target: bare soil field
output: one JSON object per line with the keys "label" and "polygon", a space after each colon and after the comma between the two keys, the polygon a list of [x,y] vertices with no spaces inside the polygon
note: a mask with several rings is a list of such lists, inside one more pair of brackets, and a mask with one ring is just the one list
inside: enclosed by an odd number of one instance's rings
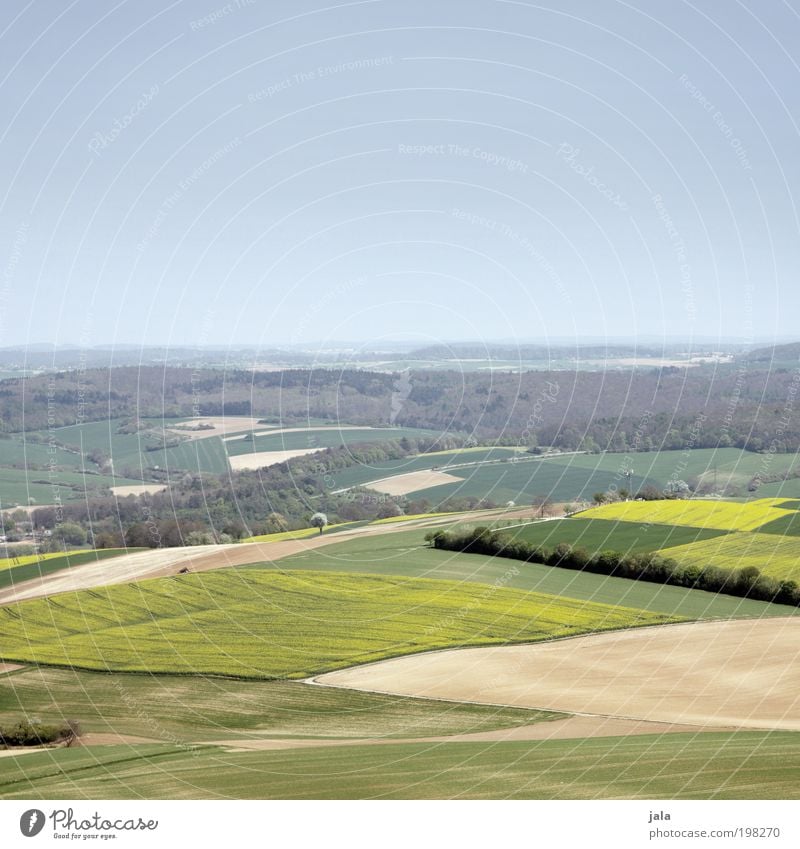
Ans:
{"label": "bare soil field", "polygon": [[511,518],[530,516],[531,508],[521,508],[514,510],[477,511],[450,516],[428,517],[392,524],[362,526],[333,534],[325,534],[307,538],[264,543],[253,543],[166,548],[135,552],[73,567],[44,577],[21,582],[0,591],[0,605],[61,593],[176,574],[183,567],[195,572],[262,562],[272,562],[288,556],[351,539],[355,536],[384,534],[404,531],[416,527],[428,527],[451,523],[456,519],[469,522],[474,519]]}
{"label": "bare soil field", "polygon": [[259,426],[258,418],[246,416],[211,416],[188,420],[174,424],[166,430],[193,440],[202,439],[214,436],[222,436],[254,430]]}
{"label": "bare soil field", "polygon": [[[294,427],[284,428],[280,428],[276,427],[252,432],[255,437],[279,435],[291,433],[306,432],[329,431],[349,431],[362,430],[371,431],[376,429],[371,426],[346,426],[330,425],[328,426]],[[233,436],[227,436],[222,441],[229,441],[241,437]],[[319,448],[314,450],[320,450]]]}
{"label": "bare soil field", "polygon": [[695,623],[636,629],[524,646],[513,646],[431,652],[329,673],[316,679],[316,683],[392,694],[543,709],[571,713],[712,727],[800,730],[800,619],[786,618]]}
{"label": "bare soil field", "polygon": [[119,497],[126,497],[130,495],[153,494],[165,491],[167,487],[163,485],[155,484],[143,484],[139,485],[124,485],[111,487],[112,493]]}
{"label": "bare soil field", "polygon": [[245,547],[236,544],[211,546],[156,549],[132,553],[84,564],[20,583],[0,591],[0,605],[47,595],[127,582],[176,573],[185,562],[197,557],[199,548],[206,552],[213,549],[218,557],[227,549]]}
{"label": "bare soil field", "polygon": [[402,496],[420,490],[448,483],[464,483],[463,479],[444,472],[428,470],[400,474],[367,483],[364,486],[382,493],[394,496]]}
{"label": "bare soil field", "polygon": [[23,665],[19,664],[9,663],[0,663],[0,676],[23,668]]}
{"label": "bare soil field", "polygon": [[318,452],[320,448],[303,448],[278,451],[272,451],[256,452],[230,456],[227,458],[233,471],[254,470],[281,463],[296,457]]}
{"label": "bare soil field", "polygon": [[279,750],[328,746],[370,745],[449,742],[489,742],[534,741],[564,739],[583,739],[591,737],[620,737],[638,734],[660,734],[678,732],[702,732],[703,728],[676,724],[627,720],[598,716],[570,716],[558,720],[535,723],[531,725],[481,732],[413,738],[367,738],[343,739],[321,738],[265,738],[251,737],[247,739],[208,741],[205,745],[219,745],[230,751],[250,751]]}

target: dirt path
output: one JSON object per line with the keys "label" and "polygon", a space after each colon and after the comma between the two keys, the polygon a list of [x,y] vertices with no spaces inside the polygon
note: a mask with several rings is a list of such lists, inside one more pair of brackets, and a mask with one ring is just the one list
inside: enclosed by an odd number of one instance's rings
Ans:
{"label": "dirt path", "polygon": [[563,719],[491,731],[415,738],[388,738],[321,739],[306,738],[298,739],[276,738],[210,741],[206,745],[218,745],[230,751],[252,751],[275,750],[336,746],[405,744],[432,744],[446,742],[483,742],[538,741],[652,734],[702,732],[703,728],[694,726],[626,720],[597,716],[571,716]]}
{"label": "dirt path", "polygon": [[448,524],[454,521],[490,520],[496,518],[514,518],[531,513],[531,508],[512,510],[494,510],[417,519],[404,522],[376,525],[367,525],[348,530],[301,539],[264,543],[252,543],[156,549],[128,554],[78,566],[17,584],[0,591],[0,605],[61,593],[158,577],[173,575],[183,568],[196,572],[261,562],[273,562],[288,556],[364,536],[381,535]]}
{"label": "dirt path", "polygon": [[452,650],[414,655],[318,676],[316,683],[400,695],[544,709],[573,713],[709,727],[764,728],[800,730],[800,620],[795,617],[684,624],[637,629],[531,645]]}

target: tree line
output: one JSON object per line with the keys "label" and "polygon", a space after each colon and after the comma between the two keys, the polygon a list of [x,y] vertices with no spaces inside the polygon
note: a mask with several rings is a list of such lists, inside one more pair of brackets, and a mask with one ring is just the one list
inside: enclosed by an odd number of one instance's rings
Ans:
{"label": "tree line", "polygon": [[739,569],[723,569],[718,567],[683,564],[654,552],[647,553],[625,554],[610,550],[591,555],[586,549],[561,542],[552,549],[514,538],[506,533],[483,526],[459,531],[436,530],[425,535],[434,548],[465,553],[473,553],[537,563],[553,567],[656,583],[665,584],[788,605],[800,606],[800,588],[794,580],[781,581],[762,574],[757,567],[750,566]]}

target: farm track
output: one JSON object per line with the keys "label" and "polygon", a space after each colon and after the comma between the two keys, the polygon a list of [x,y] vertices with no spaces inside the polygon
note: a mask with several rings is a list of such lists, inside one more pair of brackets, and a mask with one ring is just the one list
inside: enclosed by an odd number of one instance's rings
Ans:
{"label": "farm track", "polygon": [[698,726],[620,719],[601,716],[569,716],[562,719],[541,722],[529,725],[480,732],[410,738],[351,738],[347,739],[317,738],[262,738],[252,737],[247,739],[207,741],[204,745],[217,745],[231,751],[250,751],[279,750],[333,746],[447,743],[534,741],[581,739],[600,737],[621,737],[630,735],[702,732],[707,729]]}
{"label": "farm track", "polygon": [[185,567],[194,573],[261,562],[272,562],[299,553],[364,536],[380,535],[461,521],[481,519],[529,517],[531,508],[515,510],[479,511],[379,525],[369,525],[308,538],[267,543],[239,543],[220,545],[156,549],[123,555],[98,562],[85,564],[17,584],[0,591],[0,605],[67,592],[173,575]]}
{"label": "farm track", "polygon": [[697,725],[708,730],[724,728],[800,730],[800,621],[792,617],[667,625],[574,638],[538,644],[430,652],[329,673],[313,679],[316,683],[388,694],[533,708],[622,719]]}

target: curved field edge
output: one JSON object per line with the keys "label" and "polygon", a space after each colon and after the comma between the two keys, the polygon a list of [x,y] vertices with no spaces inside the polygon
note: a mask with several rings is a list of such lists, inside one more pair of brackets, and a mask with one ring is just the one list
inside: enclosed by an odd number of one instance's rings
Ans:
{"label": "curved field edge", "polygon": [[26,581],[45,576],[81,565],[119,557],[139,552],[143,550],[138,548],[120,548],[116,549],[95,549],[43,555],[39,557],[20,558],[20,563],[0,567],[0,589],[11,587]]}
{"label": "curved field edge", "polygon": [[116,746],[64,749],[0,759],[0,795],[7,799],[231,798],[236,799],[688,799],[797,799],[800,793],[796,778],[800,767],[800,734],[788,732],[706,732],[639,736],[521,742],[362,745],[238,753],[210,747]]}
{"label": "curved field edge", "polygon": [[474,733],[527,726],[544,721],[563,719],[566,714],[520,708],[448,703],[442,701],[372,694],[332,687],[316,687],[296,681],[233,680],[215,677],[156,675],[90,672],[51,667],[27,667],[16,672],[10,686],[0,686],[0,725],[12,725],[22,715],[34,715],[47,722],[77,718],[89,742],[98,734],[186,742],[227,739],[279,739],[316,738],[331,740],[358,738],[384,740],[393,738]]}
{"label": "curved field edge", "polygon": [[17,603],[0,609],[0,643],[3,660],[107,671],[193,673],[249,678],[305,678],[337,669],[434,649],[531,642],[616,629],[681,621],[678,617],[513,589],[503,586],[384,575],[295,571],[289,573],[232,569],[150,580]]}
{"label": "curved field edge", "polygon": [[[506,587],[651,611],[685,619],[756,618],[775,616],[800,615],[800,608],[714,593],[698,589],[659,584],[559,568],[532,562],[513,561],[488,555],[456,553],[433,548],[424,540],[425,528],[368,538],[344,540],[333,546],[290,555],[280,560],[280,568],[285,571],[300,569],[332,572],[359,572],[476,582],[493,585],[501,581]],[[273,570],[275,563],[261,561],[241,568]],[[513,562],[517,568],[516,573],[508,568]]]}

